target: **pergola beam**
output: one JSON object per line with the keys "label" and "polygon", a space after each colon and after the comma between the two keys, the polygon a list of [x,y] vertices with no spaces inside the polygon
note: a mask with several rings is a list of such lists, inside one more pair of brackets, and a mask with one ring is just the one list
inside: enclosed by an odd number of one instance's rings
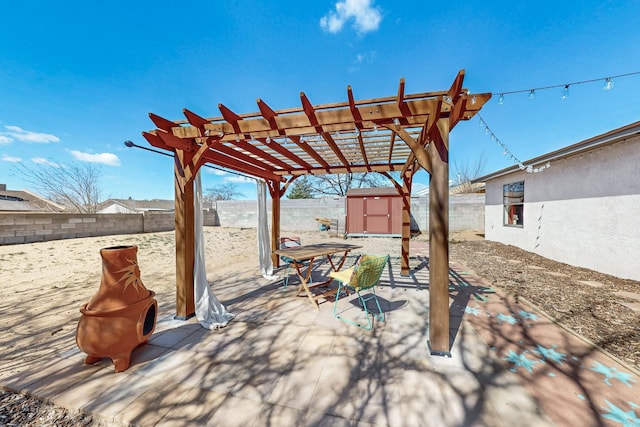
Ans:
{"label": "pergola beam", "polygon": [[[261,116],[251,119],[244,119],[240,116],[234,114],[227,108],[221,105],[219,107],[223,113],[223,117],[211,119],[206,128],[215,133],[224,132],[223,142],[235,139],[239,133],[245,140],[248,134],[257,137],[272,137],[296,135],[301,136],[319,135],[318,126],[325,132],[353,132],[355,128],[355,123],[361,123],[363,129],[373,129],[374,124],[392,123],[394,118],[403,118],[403,126],[413,127],[420,127],[427,119],[435,104],[442,100],[443,96],[435,98],[421,99],[405,102],[410,115],[405,115],[395,101],[391,103],[380,103],[355,107],[362,120],[358,122],[354,121],[354,114],[348,105],[342,108],[328,110],[322,106],[316,106],[310,105],[313,111],[307,107],[314,120],[312,123],[306,111],[283,116],[280,112],[273,119],[278,126],[274,129],[268,120]],[[173,122],[173,131],[176,136],[183,138],[192,138],[198,136],[196,128],[183,126],[181,122]]]}

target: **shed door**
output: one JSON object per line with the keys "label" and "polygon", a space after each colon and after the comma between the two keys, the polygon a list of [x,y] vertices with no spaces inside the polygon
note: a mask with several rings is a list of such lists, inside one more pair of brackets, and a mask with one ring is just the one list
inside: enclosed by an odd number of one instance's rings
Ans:
{"label": "shed door", "polygon": [[373,197],[364,197],[364,232],[374,234],[392,234],[391,223],[391,198],[384,196],[377,196]]}

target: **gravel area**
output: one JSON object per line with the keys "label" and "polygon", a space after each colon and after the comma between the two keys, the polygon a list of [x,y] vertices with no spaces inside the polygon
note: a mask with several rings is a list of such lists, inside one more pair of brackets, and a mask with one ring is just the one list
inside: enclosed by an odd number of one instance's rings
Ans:
{"label": "gravel area", "polygon": [[540,309],[556,321],[597,345],[635,369],[640,371],[640,314],[620,303],[640,303],[624,293],[636,294],[640,299],[640,282],[618,278],[613,276],[557,262],[512,246],[484,241],[457,242],[450,245],[450,258],[461,263],[495,287]]}

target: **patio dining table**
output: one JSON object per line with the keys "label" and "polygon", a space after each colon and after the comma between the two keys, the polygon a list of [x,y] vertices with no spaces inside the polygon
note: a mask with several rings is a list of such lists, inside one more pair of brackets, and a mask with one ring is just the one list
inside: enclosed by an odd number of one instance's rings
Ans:
{"label": "patio dining table", "polygon": [[[331,289],[319,294],[314,294],[310,289],[327,285],[332,279],[327,280],[313,284],[309,284],[314,261],[317,258],[326,256],[333,271],[339,271],[342,267],[350,251],[361,248],[363,246],[340,243],[322,243],[318,244],[306,245],[275,250],[274,254],[292,259],[298,276],[300,280],[300,285],[296,294],[298,296],[303,289],[314,306],[319,309],[317,300],[335,294],[338,289]],[[331,255],[342,254],[337,263],[335,263]],[[308,263],[306,273],[304,275],[302,268],[304,262]]]}

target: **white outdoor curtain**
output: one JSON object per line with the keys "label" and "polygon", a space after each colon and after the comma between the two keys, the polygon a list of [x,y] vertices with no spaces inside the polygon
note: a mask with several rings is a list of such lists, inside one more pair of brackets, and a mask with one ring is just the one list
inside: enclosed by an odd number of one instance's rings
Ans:
{"label": "white outdoor curtain", "polygon": [[206,276],[206,272],[204,248],[203,218],[202,197],[202,190],[200,172],[198,172],[195,181],[194,208],[194,235],[195,249],[194,272],[194,297],[196,313],[196,317],[204,328],[213,329],[224,327],[234,318],[233,314],[228,312],[223,304],[220,303],[209,286]]}
{"label": "white outdoor curtain", "polygon": [[257,197],[258,201],[257,212],[258,249],[260,269],[261,274],[265,279],[272,280],[278,279],[280,277],[273,274],[273,267],[271,255],[271,248],[268,223],[267,210],[267,200],[266,195],[267,191],[266,182],[263,180],[256,180],[257,186]]}

